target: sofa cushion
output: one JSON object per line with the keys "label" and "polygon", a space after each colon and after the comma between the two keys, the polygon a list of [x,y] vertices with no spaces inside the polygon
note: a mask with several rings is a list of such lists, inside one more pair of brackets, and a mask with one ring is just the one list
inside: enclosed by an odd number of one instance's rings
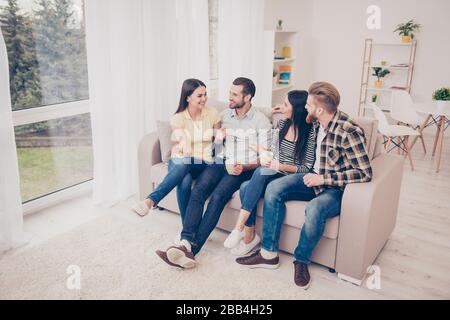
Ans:
{"label": "sofa cushion", "polygon": [[364,131],[365,136],[366,140],[366,148],[369,158],[369,159],[373,159],[375,155],[375,150],[377,139],[378,121],[374,119],[365,117],[356,117],[354,120]]}
{"label": "sofa cushion", "polygon": [[170,160],[172,144],[171,137],[172,133],[172,129],[169,122],[167,121],[157,121],[157,129],[161,152],[161,158],[163,162],[167,162]]}
{"label": "sofa cushion", "polygon": [[[307,202],[299,201],[288,201],[286,204],[287,210],[284,224],[300,229],[304,222],[304,213]],[[151,167],[151,183],[159,184],[163,180],[167,173],[168,167],[167,163],[159,163]],[[339,216],[328,220],[325,229],[323,236],[332,239],[337,239],[339,223]],[[236,210],[240,210],[241,204],[239,195],[239,191],[236,191],[227,205],[229,207]],[[257,215],[262,218],[263,201],[262,198],[258,204]]]}

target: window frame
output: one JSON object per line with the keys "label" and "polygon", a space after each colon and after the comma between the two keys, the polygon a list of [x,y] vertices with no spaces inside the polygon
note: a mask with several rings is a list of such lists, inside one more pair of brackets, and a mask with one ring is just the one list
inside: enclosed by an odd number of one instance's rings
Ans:
{"label": "window frame", "polygon": [[[76,116],[81,114],[90,113],[89,99],[56,104],[12,111],[12,118],[14,127],[38,122],[51,120],[71,116]],[[62,202],[92,193],[93,185],[93,177],[92,179],[48,193],[37,198],[22,202],[23,214],[24,216],[58,204]]]}

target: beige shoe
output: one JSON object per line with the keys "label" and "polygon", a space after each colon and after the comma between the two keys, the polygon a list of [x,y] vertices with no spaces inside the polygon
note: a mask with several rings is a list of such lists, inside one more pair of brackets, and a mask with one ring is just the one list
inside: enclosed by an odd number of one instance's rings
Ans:
{"label": "beige shoe", "polygon": [[197,263],[193,254],[193,253],[188,250],[185,246],[181,245],[179,246],[173,246],[168,248],[167,253],[167,258],[172,264],[180,266],[187,269],[195,267]]}
{"label": "beige shoe", "polygon": [[131,208],[131,210],[132,210],[140,216],[144,216],[148,213],[150,209],[145,202],[146,201],[140,201]]}

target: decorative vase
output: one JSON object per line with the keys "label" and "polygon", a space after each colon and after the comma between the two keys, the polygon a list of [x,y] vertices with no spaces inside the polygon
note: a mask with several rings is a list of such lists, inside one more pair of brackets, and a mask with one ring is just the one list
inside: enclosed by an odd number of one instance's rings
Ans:
{"label": "decorative vase", "polygon": [[405,43],[409,43],[411,39],[411,37],[409,36],[402,36],[402,42]]}
{"label": "decorative vase", "polygon": [[285,58],[291,58],[291,47],[286,46],[284,47],[283,47],[282,51],[284,59]]}
{"label": "decorative vase", "polygon": [[450,101],[446,100],[436,100],[436,105],[438,109],[443,110],[447,109],[448,107],[450,110]]}
{"label": "decorative vase", "polygon": [[375,83],[375,88],[380,89],[382,86],[382,81],[380,80],[376,80]]}

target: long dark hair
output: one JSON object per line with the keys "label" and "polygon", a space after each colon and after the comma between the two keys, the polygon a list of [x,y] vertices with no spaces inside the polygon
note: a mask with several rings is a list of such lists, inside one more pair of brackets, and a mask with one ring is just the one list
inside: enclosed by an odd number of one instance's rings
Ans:
{"label": "long dark hair", "polygon": [[188,106],[187,98],[192,95],[193,92],[199,87],[205,87],[206,89],[206,85],[200,80],[191,78],[192,79],[186,79],[183,83],[178,108],[175,113],[176,114],[184,111]]}
{"label": "long dark hair", "polygon": [[293,108],[291,119],[287,119],[286,123],[281,129],[279,133],[279,140],[281,144],[281,141],[286,135],[292,123],[294,124],[295,128],[295,158],[301,162],[305,155],[305,151],[307,144],[310,132],[312,125],[306,122],[306,118],[308,113],[305,107],[308,95],[308,91],[298,90],[293,90],[288,93],[288,99]]}

